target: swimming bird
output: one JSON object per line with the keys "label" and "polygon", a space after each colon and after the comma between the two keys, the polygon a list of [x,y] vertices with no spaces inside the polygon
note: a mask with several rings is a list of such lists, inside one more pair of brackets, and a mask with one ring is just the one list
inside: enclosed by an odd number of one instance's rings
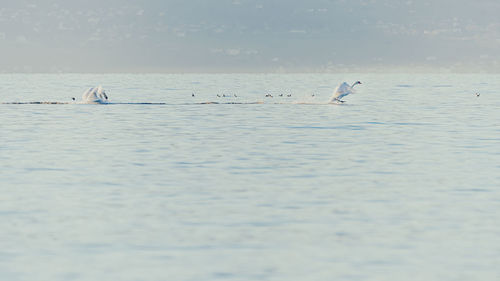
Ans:
{"label": "swimming bird", "polygon": [[107,103],[108,101],[108,97],[105,92],[101,85],[97,87],[88,89],[82,96],[82,99],[84,103]]}
{"label": "swimming bird", "polygon": [[476,93],[475,96],[478,97],[480,96],[480,93]]}
{"label": "swimming bird", "polygon": [[337,87],[332,97],[331,98],[330,102],[339,102],[343,103],[344,101],[340,100],[344,97],[355,92],[353,88],[357,85],[359,84],[363,84],[359,81],[357,81],[351,86],[345,82],[344,82]]}
{"label": "swimming bird", "polygon": [[196,94],[192,93],[192,97],[195,97],[195,95]]}

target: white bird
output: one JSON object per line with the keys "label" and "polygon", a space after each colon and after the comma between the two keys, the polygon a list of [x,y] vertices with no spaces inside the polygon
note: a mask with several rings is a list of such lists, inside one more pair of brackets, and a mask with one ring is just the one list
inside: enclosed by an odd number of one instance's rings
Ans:
{"label": "white bird", "polygon": [[359,84],[363,84],[359,81],[357,81],[351,86],[345,82],[344,82],[337,87],[334,92],[334,93],[331,98],[330,103],[333,102],[339,102],[343,103],[344,101],[340,100],[344,97],[355,92],[353,88],[357,85]]}
{"label": "white bird", "polygon": [[82,96],[82,101],[85,103],[107,103],[108,101],[108,97],[106,94],[104,89],[100,86],[97,87],[88,89]]}

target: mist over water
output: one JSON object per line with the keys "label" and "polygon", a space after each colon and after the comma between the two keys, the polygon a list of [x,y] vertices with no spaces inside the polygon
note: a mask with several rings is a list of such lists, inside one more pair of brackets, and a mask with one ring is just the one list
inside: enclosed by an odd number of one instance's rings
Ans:
{"label": "mist over water", "polygon": [[105,2],[96,0],[76,1],[53,0],[37,4],[30,0],[3,1],[0,11],[0,53],[9,55],[3,56],[0,72],[54,73],[135,72],[284,72],[366,72],[403,69],[413,72],[417,69],[428,71],[441,68],[455,72],[499,72],[500,58],[498,39],[500,35],[498,27],[498,0],[467,1],[463,0],[417,1],[381,0],[362,0],[340,1],[310,0],[306,2],[295,0],[269,2],[263,1],[225,0],[217,1],[155,1],[109,0]]}
{"label": "mist over water", "polygon": [[[260,74],[217,75],[195,74],[174,75],[79,74],[0,74],[0,103],[49,101],[69,102],[90,87],[102,84],[112,104],[102,105],[70,104],[0,104],[0,191],[2,195],[0,212],[0,280],[423,280],[495,280],[500,259],[499,227],[500,139],[500,79],[497,75],[371,74]],[[364,83],[341,105],[326,104],[338,83],[358,81]]]}

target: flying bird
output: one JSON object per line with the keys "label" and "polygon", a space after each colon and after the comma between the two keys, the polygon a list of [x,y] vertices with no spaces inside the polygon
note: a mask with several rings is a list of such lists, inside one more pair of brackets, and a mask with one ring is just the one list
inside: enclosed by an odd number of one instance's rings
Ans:
{"label": "flying bird", "polygon": [[345,82],[344,82],[341,84],[336,88],[334,93],[331,98],[330,102],[339,102],[343,103],[344,101],[340,100],[344,97],[355,92],[353,88],[357,85],[359,84],[363,84],[359,81],[357,81],[351,86]]}
{"label": "flying bird", "polygon": [[108,101],[108,97],[105,92],[101,85],[97,87],[88,89],[82,96],[82,99],[84,103],[107,103]]}

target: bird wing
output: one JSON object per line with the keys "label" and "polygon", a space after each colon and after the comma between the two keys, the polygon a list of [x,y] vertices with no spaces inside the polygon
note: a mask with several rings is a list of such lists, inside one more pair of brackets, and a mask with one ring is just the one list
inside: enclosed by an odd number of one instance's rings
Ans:
{"label": "bird wing", "polygon": [[334,99],[339,98],[344,96],[350,92],[350,88],[352,88],[345,82],[344,82],[338,86],[335,90],[334,94],[332,98]]}
{"label": "bird wing", "polygon": [[96,90],[96,96],[101,100],[107,99],[107,95],[106,97],[105,90],[100,86],[98,86]]}
{"label": "bird wing", "polygon": [[89,88],[88,90],[84,92],[82,96],[82,100],[86,101],[89,97],[93,91],[95,89],[93,88]]}
{"label": "bird wing", "polygon": [[85,92],[82,96],[82,100],[85,102],[95,102],[99,100],[100,99],[98,93],[99,88],[91,88]]}

